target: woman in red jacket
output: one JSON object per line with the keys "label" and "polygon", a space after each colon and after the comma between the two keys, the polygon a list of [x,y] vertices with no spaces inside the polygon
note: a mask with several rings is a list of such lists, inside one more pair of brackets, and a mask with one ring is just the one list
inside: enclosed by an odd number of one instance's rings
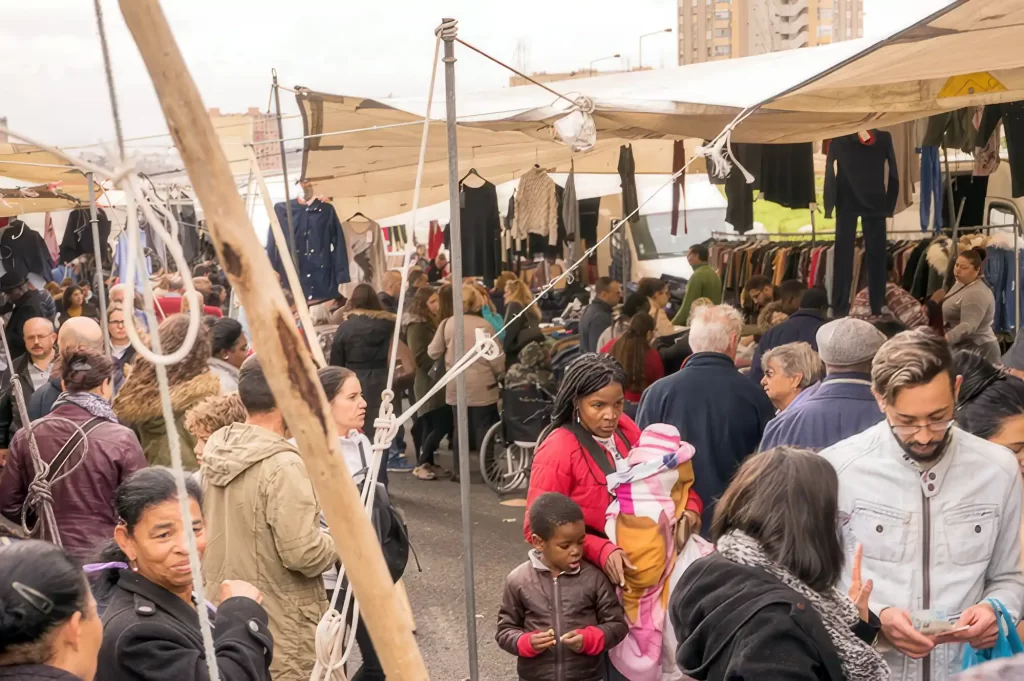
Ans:
{"label": "woman in red jacket", "polygon": [[[558,492],[571,498],[582,508],[587,532],[584,545],[584,558],[604,571],[613,584],[624,585],[624,569],[633,569],[623,550],[611,542],[604,533],[607,509],[612,499],[607,487],[605,475],[626,467],[625,460],[640,435],[639,427],[623,412],[625,372],[611,356],[587,353],[569,364],[554,403],[551,424],[541,436],[531,473],[524,533],[528,541],[531,535],[528,509],[535,499],[547,492]],[[691,528],[699,527],[703,503],[691,488],[684,515]]]}

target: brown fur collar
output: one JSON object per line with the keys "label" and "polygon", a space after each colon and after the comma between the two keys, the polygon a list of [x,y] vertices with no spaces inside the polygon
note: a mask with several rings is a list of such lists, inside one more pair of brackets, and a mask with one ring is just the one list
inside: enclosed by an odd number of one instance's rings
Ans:
{"label": "brown fur collar", "polygon": [[362,316],[374,319],[379,319],[389,321],[393,323],[396,319],[396,315],[387,311],[381,310],[380,311],[374,310],[355,309],[347,312],[345,316],[345,320],[356,316]]}
{"label": "brown fur collar", "polygon": [[[113,407],[116,414],[121,421],[127,424],[140,424],[163,416],[159,389],[156,381],[143,383],[130,378],[124,385],[114,400]],[[171,404],[175,414],[181,414],[200,400],[220,393],[220,379],[210,371],[207,371],[183,383],[171,387]]]}

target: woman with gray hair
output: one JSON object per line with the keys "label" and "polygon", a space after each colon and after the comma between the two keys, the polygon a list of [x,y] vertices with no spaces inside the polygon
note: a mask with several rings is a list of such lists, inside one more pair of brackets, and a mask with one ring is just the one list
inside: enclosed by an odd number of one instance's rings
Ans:
{"label": "woman with gray hair", "polygon": [[810,344],[805,342],[795,342],[781,345],[768,351],[761,357],[761,367],[764,373],[760,383],[768,397],[780,412],[792,405],[805,390],[819,381],[824,373],[820,357]]}

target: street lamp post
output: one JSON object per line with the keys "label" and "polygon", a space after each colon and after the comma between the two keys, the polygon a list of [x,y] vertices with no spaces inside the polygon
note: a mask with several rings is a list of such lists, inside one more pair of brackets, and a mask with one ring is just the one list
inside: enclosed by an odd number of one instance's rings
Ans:
{"label": "street lamp post", "polygon": [[638,70],[642,70],[643,66],[642,51],[642,42],[644,38],[665,33],[672,33],[673,29],[667,28],[662,30],[644,34],[639,37],[639,63]]}
{"label": "street lamp post", "polygon": [[594,74],[594,64],[598,63],[602,61],[621,58],[621,54],[615,54],[613,55],[597,59],[590,62],[589,72],[591,76]]}

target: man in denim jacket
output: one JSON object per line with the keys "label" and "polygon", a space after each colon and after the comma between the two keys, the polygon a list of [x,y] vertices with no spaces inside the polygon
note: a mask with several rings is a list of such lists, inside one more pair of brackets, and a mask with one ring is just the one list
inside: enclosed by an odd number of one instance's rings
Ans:
{"label": "man in denim jacket", "polygon": [[[981,649],[993,646],[998,634],[995,612],[985,599],[997,599],[1018,619],[1024,598],[1020,536],[1022,501],[1021,474],[1012,452],[956,428],[953,419],[960,378],[953,373],[951,353],[945,341],[925,329],[901,333],[882,345],[872,364],[872,389],[886,418],[880,424],[821,452],[835,466],[840,482],[840,520],[849,556],[858,543],[863,545],[863,575],[874,582],[869,607],[880,616],[883,637],[895,649],[885,654],[895,681],[945,681],[960,670],[964,642]],[[944,616],[957,615],[952,634],[925,636],[913,628],[912,611],[933,610]],[[850,559],[844,581],[849,582]]]}

